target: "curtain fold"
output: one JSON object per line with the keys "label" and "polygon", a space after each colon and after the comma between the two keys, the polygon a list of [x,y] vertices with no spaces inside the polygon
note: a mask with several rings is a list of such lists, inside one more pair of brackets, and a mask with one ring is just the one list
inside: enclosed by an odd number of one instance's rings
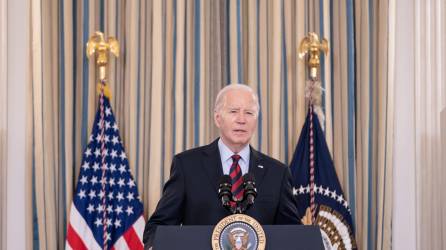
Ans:
{"label": "curtain fold", "polygon": [[162,192],[162,186],[168,178],[173,155],[190,148],[207,144],[219,135],[213,123],[213,105],[217,92],[228,83],[242,83],[250,85],[259,95],[261,110],[257,130],[252,143],[254,147],[286,163],[291,160],[306,113],[305,90],[307,76],[304,62],[297,57],[298,44],[307,32],[313,31],[330,41],[330,53],[322,58],[322,107],[325,117],[322,123],[340,182],[349,201],[354,218],[358,244],[361,249],[386,249],[391,245],[390,225],[391,221],[392,147],[393,83],[391,79],[391,45],[388,38],[389,16],[389,1],[384,0],[367,2],[359,1],[227,0],[207,1],[203,0],[99,1],[42,1],[32,1],[30,14],[32,74],[29,84],[31,105],[27,111],[33,122],[27,132],[33,142],[28,153],[28,168],[32,185],[29,199],[35,200],[30,228],[33,232],[33,245],[42,249],[64,248],[67,216],[79,171],[81,156],[90,133],[97,103],[95,61],[86,57],[85,44],[94,31],[103,30],[107,36],[115,36],[122,46],[119,58],[111,58],[108,76],[108,83],[112,93],[111,104],[115,113],[131,168],[144,204],[146,218],[152,213]]}

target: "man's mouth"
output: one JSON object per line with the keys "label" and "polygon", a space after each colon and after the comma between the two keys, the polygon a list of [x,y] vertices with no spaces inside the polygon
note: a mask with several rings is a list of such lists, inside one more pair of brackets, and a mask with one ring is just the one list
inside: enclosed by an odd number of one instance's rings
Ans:
{"label": "man's mouth", "polygon": [[233,132],[240,133],[245,133],[248,131],[240,129],[236,129],[232,131],[235,131]]}

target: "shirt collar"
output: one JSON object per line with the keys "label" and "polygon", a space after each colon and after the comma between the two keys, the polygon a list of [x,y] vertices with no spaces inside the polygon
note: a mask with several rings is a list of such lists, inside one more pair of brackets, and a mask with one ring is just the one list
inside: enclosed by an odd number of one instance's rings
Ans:
{"label": "shirt collar", "polygon": [[[231,159],[232,162],[231,156],[235,154],[235,153],[225,145],[221,138],[219,138],[218,143],[221,159],[224,161]],[[248,163],[249,162],[250,154],[250,148],[248,143],[239,153],[237,153],[245,163]]]}

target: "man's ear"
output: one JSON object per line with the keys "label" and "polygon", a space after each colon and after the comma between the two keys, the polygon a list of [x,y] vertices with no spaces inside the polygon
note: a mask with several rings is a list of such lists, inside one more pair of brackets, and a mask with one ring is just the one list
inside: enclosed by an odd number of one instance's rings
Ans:
{"label": "man's ear", "polygon": [[214,122],[217,127],[220,128],[220,120],[221,116],[219,112],[215,111],[214,112]]}

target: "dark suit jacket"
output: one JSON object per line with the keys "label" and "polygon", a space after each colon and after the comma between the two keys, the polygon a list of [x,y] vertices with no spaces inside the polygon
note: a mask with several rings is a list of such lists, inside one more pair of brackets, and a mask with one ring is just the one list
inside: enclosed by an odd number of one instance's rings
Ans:
{"label": "dark suit jacket", "polygon": [[[215,225],[223,218],[231,214],[222,205],[218,197],[218,180],[223,174],[217,139],[211,144],[186,151],[174,156],[172,164],[170,178],[165,184],[162,196],[155,211],[150,218],[145,227],[143,240],[146,245],[151,247],[157,225]],[[254,175],[258,194],[254,204],[246,213],[257,220],[261,224],[301,224],[297,210],[295,200],[292,194],[292,179],[289,168],[282,163],[251,148],[250,152],[249,172]]]}

